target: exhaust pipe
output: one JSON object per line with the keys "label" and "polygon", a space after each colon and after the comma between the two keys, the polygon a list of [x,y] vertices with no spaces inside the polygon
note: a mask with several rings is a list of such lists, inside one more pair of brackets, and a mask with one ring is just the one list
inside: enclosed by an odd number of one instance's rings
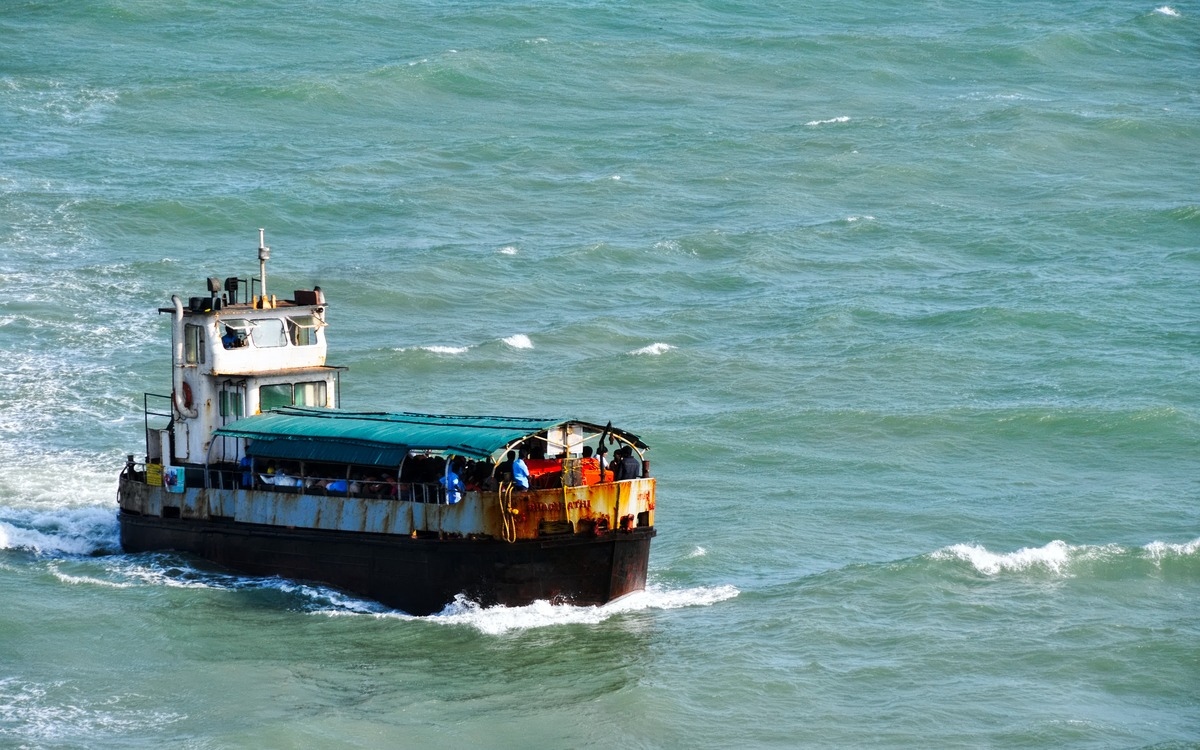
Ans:
{"label": "exhaust pipe", "polygon": [[173,346],[172,399],[175,410],[184,418],[193,419],[198,416],[198,409],[186,407],[183,399],[183,391],[184,383],[182,378],[184,362],[184,343],[183,304],[181,298],[177,295],[172,295],[172,301],[174,308],[173,330],[172,334]]}

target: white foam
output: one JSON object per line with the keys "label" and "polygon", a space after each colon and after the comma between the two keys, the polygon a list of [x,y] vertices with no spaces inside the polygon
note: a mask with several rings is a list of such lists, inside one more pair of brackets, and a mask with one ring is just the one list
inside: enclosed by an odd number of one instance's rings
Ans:
{"label": "white foam", "polygon": [[232,591],[247,590],[278,590],[287,594],[299,589],[306,598],[318,599],[307,587],[279,577],[260,577],[196,568],[174,553],[159,552],[142,554],[119,554],[81,559],[52,561],[48,568],[50,573],[63,583],[74,585],[87,585],[121,589],[144,587],[154,587]]}
{"label": "white foam", "polygon": [[665,343],[658,342],[630,352],[633,355],[650,355],[655,356],[663,354],[668,351],[675,349],[675,346]]}
{"label": "white foam", "polygon": [[102,739],[135,734],[150,729],[161,730],[164,726],[184,719],[186,715],[164,711],[129,708],[142,702],[134,696],[105,694],[90,698],[80,692],[77,685],[65,680],[42,683],[20,681],[16,678],[0,678],[0,728],[4,729],[0,736],[16,739],[16,747],[41,746],[48,743],[57,746],[89,746],[109,744]]}
{"label": "white foam", "polygon": [[529,336],[522,334],[516,334],[502,339],[503,342],[514,349],[529,349],[533,348],[533,344]]}
{"label": "white foam", "polygon": [[509,245],[502,248],[498,251],[501,254],[512,256],[517,255],[519,251],[517,247]]}
{"label": "white foam", "polygon": [[4,522],[0,522],[0,549],[27,549],[41,554],[52,553],[85,554],[90,551],[92,545],[84,540],[62,537],[52,534],[47,534],[34,529],[20,528]]}
{"label": "white foam", "polygon": [[394,614],[394,611],[377,602],[358,598],[340,591],[319,586],[276,579],[280,582],[274,587],[285,593],[302,596],[310,602],[309,611],[333,616],[342,615],[371,615]]}
{"label": "white foam", "polygon": [[85,122],[89,123],[100,122],[112,104],[119,99],[119,93],[115,90],[84,88],[75,88],[55,82],[48,82],[44,85],[31,85],[11,86],[9,88],[22,95],[15,99],[17,108],[31,115],[59,118],[68,123]]}
{"label": "white foam", "polygon": [[119,589],[132,588],[140,584],[130,581],[111,580],[94,576],[80,575],[75,575],[64,572],[57,564],[49,567],[50,573],[58,580],[69,585],[88,585]]}
{"label": "white foam", "polygon": [[50,509],[22,508],[17,509],[0,507],[0,549],[24,549],[46,555],[87,555],[106,548],[114,548],[119,544],[115,511],[106,507],[58,508]]}
{"label": "white foam", "polygon": [[806,126],[813,127],[829,124],[833,124],[844,123],[850,121],[850,117],[846,116],[841,116],[833,118],[820,120],[813,120],[806,123]]}
{"label": "white foam", "polygon": [[[0,429],[0,495],[24,510],[56,512],[60,509],[72,509],[104,507],[115,508],[115,492],[118,473],[124,457],[75,453],[35,453],[9,441],[4,430]],[[0,505],[0,519],[8,519],[11,515]]]}
{"label": "white foam", "polygon": [[702,557],[707,555],[707,550],[702,546],[697,546],[686,556],[689,558],[695,558]]}
{"label": "white foam", "polygon": [[[64,583],[101,586],[113,588],[131,588],[140,586],[225,591],[275,591],[296,597],[304,601],[303,609],[332,614],[374,614],[391,611],[382,605],[368,600],[362,600],[323,586],[301,583],[277,576],[256,576],[197,568],[172,553],[163,552],[144,555],[115,555],[104,559],[102,570],[91,575],[67,573],[55,564],[51,566],[51,573]],[[88,559],[87,564],[92,567],[97,561]]]}
{"label": "white foam", "polygon": [[161,586],[171,588],[227,590],[231,591],[274,589],[289,593],[299,588],[299,584],[276,576],[268,577],[259,577],[212,571],[201,570],[179,561],[157,555],[149,563],[131,562],[129,558],[113,558],[120,561],[108,570],[115,576],[124,576],[126,581],[132,581],[140,585]]}
{"label": "white foam", "polygon": [[1180,13],[1174,9],[1169,6],[1162,6],[1155,9],[1155,12],[1164,15],[1174,17],[1179,17]]}

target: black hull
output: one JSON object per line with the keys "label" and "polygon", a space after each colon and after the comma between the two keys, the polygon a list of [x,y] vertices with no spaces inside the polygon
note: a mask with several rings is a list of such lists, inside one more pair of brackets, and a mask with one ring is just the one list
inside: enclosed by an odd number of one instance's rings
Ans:
{"label": "black hull", "polygon": [[485,605],[521,606],[539,599],[578,604],[601,604],[645,587],[652,527],[594,537],[575,536],[549,537],[508,543],[496,540],[448,539],[417,539],[380,534],[288,528],[240,523],[172,519],[123,513],[119,514],[121,546],[128,552],[173,550],[190,553],[235,570],[254,575],[272,575],[322,583],[416,615],[435,614],[459,594]]}

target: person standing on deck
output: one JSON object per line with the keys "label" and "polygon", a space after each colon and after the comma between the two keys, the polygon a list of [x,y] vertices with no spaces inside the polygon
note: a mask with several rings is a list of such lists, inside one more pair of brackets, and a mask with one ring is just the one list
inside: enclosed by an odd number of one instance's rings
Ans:
{"label": "person standing on deck", "polygon": [[619,450],[613,466],[614,477],[614,481],[626,480],[639,478],[641,474],[641,467],[638,461],[633,455],[633,449],[629,446],[625,446]]}
{"label": "person standing on deck", "polygon": [[513,482],[521,490],[530,490],[530,476],[528,467],[524,459],[523,453],[513,461],[512,466]]}
{"label": "person standing on deck", "polygon": [[456,504],[461,500],[464,486],[459,473],[462,469],[462,459],[457,458],[446,463],[445,474],[439,481],[445,488],[447,504]]}

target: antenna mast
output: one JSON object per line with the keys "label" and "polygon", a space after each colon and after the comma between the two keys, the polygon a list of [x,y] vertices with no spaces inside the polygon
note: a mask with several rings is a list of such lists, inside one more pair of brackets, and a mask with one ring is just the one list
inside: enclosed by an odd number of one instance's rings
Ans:
{"label": "antenna mast", "polygon": [[265,245],[265,230],[260,227],[260,244],[258,250],[258,257],[260,265],[260,290],[264,303],[268,299],[267,290],[266,262],[270,257],[270,248]]}

